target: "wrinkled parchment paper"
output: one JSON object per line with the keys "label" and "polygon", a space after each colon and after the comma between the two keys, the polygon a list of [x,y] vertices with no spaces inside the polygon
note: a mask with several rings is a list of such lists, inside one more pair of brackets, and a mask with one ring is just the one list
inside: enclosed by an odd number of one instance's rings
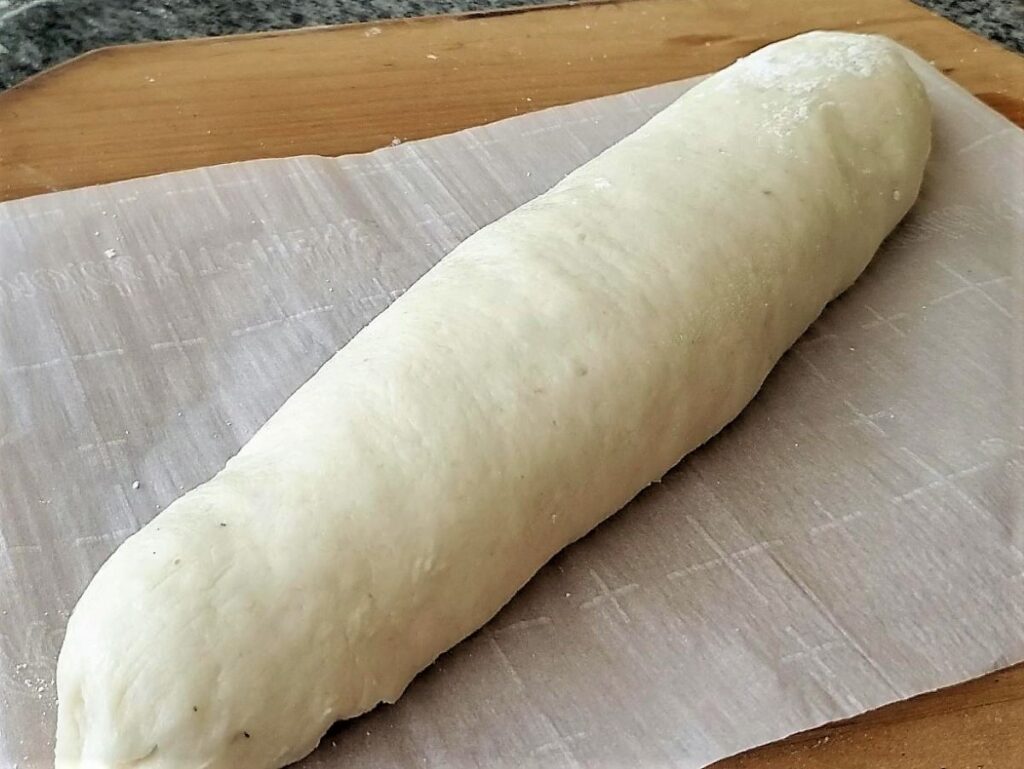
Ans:
{"label": "wrinkled parchment paper", "polygon": [[[921,200],[857,285],[835,303],[782,361],[754,402],[734,424],[598,530],[554,559],[495,620],[420,676],[397,705],[335,728],[302,767],[693,767],[815,725],[976,676],[1024,659],[1024,144],[1021,131],[922,64],[935,107],[936,145]],[[246,162],[47,195],[0,206],[0,767],[50,767],[55,714],[54,668],[67,616],[90,577],[118,543],[182,493],[212,475],[287,397],[360,328],[465,236],[538,193],[635,127],[688,87],[684,82],[576,104],[362,156]]]}

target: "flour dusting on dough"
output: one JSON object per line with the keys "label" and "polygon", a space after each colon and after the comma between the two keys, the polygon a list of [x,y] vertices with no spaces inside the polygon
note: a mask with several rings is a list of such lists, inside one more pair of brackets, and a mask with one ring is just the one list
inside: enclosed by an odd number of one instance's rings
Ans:
{"label": "flour dusting on dough", "polygon": [[809,94],[834,81],[837,77],[850,76],[865,78],[872,77],[878,70],[879,64],[895,55],[891,47],[879,45],[876,38],[868,36],[852,40],[831,33],[813,33],[807,37],[809,42],[817,38],[824,44],[819,47],[809,48],[795,55],[789,52],[772,52],[767,55],[753,55],[740,59],[731,73],[745,85],[781,89],[791,95]]}
{"label": "flour dusting on dough", "polygon": [[777,90],[780,96],[778,107],[764,118],[764,131],[774,136],[787,136],[794,126],[805,121],[823,105],[820,99],[824,88],[839,79],[847,77],[870,78],[899,55],[890,45],[881,45],[877,36],[860,36],[850,39],[840,33],[816,32],[803,36],[811,45],[797,53],[773,50],[774,45],[741,59],[725,73],[712,79],[714,90],[736,90],[754,88],[766,91]]}

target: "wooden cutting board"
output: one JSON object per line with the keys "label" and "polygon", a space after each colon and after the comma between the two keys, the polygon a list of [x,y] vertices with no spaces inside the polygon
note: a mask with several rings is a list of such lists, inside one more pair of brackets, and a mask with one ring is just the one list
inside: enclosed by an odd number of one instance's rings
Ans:
{"label": "wooden cutting board", "polygon": [[100,49],[0,94],[0,200],[168,171],[260,157],[363,152],[399,139],[423,138],[541,108],[710,72],[769,42],[818,27],[885,33],[915,50],[998,110],[1024,125],[1024,60],[904,0],[832,0],[826,4],[789,0],[636,0],[444,17]]}
{"label": "wooden cutting board", "polygon": [[[819,27],[883,33],[909,46],[1018,125],[1024,125],[1024,59],[902,0],[834,0],[826,5],[786,0],[770,3],[731,0],[632,0],[396,21],[276,33],[133,46],[95,51],[0,94],[0,200],[216,163],[295,154],[337,155],[368,150],[393,142],[431,136],[541,108],[713,71],[768,42]],[[976,681],[888,707],[844,723],[825,727],[717,764],[717,769],[1010,769],[1024,766],[1024,665]]]}

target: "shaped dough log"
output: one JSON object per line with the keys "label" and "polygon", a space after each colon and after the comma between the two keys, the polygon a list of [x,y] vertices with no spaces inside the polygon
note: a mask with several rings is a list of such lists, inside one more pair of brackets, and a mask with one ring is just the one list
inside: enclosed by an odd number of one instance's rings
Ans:
{"label": "shaped dough log", "polygon": [[756,392],[773,365],[830,301],[853,282],[917,195],[930,142],[930,111],[921,85],[894,44],[876,37],[816,32],[770,46],[700,84],[635,132],[537,198],[468,238],[321,368],[212,479],[182,497],[119,548],[94,577],[70,619],[58,667],[57,769],[275,769],[310,752],[331,723],[395,700],[418,672],[493,616],[549,558],[614,512],[735,417]]}

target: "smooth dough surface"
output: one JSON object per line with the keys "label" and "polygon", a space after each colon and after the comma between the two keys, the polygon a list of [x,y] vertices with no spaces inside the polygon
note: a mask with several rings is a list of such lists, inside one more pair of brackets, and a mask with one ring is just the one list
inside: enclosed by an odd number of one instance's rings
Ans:
{"label": "smooth dough surface", "polygon": [[923,88],[895,45],[879,37],[813,32],[763,49],[702,83],[636,131],[542,195],[468,238],[321,368],[211,480],[183,496],[120,547],[96,574],[70,619],[58,667],[57,769],[275,769],[310,752],[331,723],[395,700],[419,671],[494,615],[552,555],[593,528],[733,419],[757,391],[773,365],[833,298],[852,283],[917,196],[930,143],[930,112]]}

